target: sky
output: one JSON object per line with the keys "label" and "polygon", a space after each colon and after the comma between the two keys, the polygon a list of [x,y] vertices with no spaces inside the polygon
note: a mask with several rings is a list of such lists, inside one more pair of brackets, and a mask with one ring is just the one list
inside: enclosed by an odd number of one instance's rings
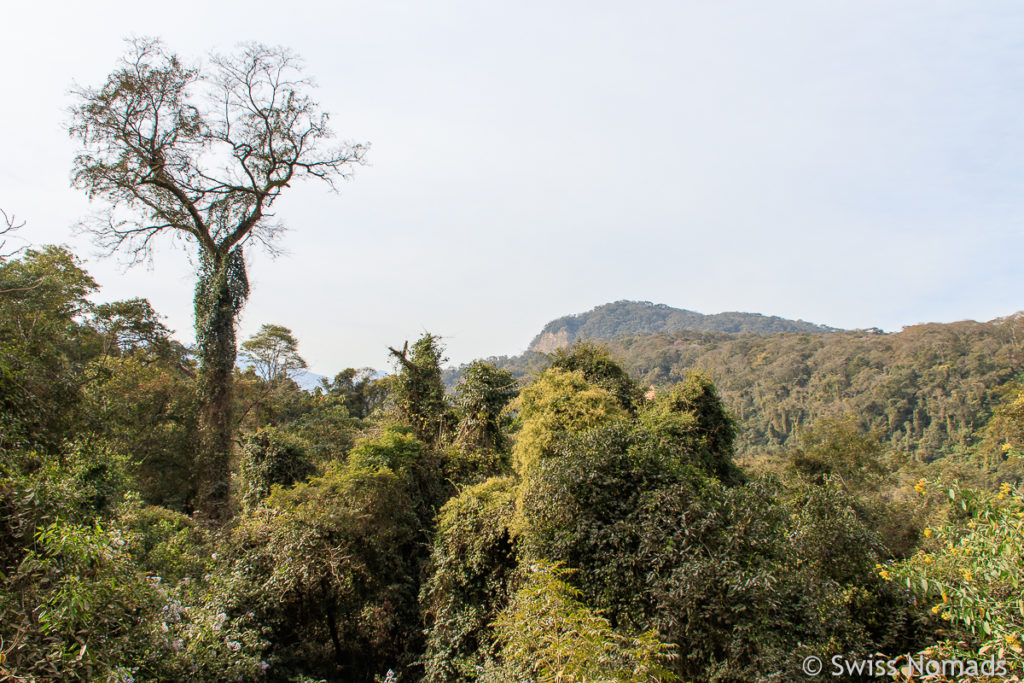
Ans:
{"label": "sky", "polygon": [[249,251],[250,298],[240,321],[241,340],[267,322],[291,327],[312,370],[327,375],[349,366],[387,368],[387,349],[428,331],[443,337],[452,363],[522,351],[548,320],[620,299],[646,300],[705,313],[746,310],[846,328],[880,327],[890,332],[920,322],[993,319],[1024,309],[1020,263],[1024,239],[1024,8],[1019,2],[922,0],[692,1],[448,1],[227,2],[10,3],[0,29],[4,95],[0,115],[0,207],[27,222],[20,234],[28,244],[68,244],[101,286],[97,301],[146,296],[185,343],[191,341],[193,272],[187,253],[169,240],[144,268],[104,255],[73,225],[98,209],[68,182],[76,144],[66,133],[72,85],[99,86],[124,52],[126,36],[157,36],[189,62],[249,40],[288,47],[301,55],[340,140],[371,143],[368,160],[336,194],[313,182],[289,188],[274,207],[286,228],[280,257]]}

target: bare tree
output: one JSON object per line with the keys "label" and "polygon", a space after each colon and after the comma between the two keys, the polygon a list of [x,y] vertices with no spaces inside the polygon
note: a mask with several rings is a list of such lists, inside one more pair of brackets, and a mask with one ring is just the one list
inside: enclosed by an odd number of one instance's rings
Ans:
{"label": "bare tree", "polygon": [[18,223],[13,214],[9,215],[2,209],[0,209],[0,217],[2,217],[2,224],[0,224],[0,262],[15,255],[21,250],[17,249],[12,252],[5,252],[7,237],[24,227],[24,222]]}
{"label": "bare tree", "polygon": [[195,292],[195,319],[205,440],[199,473],[202,510],[213,521],[227,518],[232,418],[232,373],[237,351],[234,323],[249,293],[243,248],[253,242],[273,250],[281,228],[269,210],[284,189],[298,179],[311,178],[325,181],[331,189],[364,159],[365,144],[327,145],[333,138],[326,115],[308,95],[313,83],[302,76],[300,60],[288,50],[249,43],[234,55],[213,55],[205,67],[187,65],[155,39],[129,40],[129,50],[101,88],[76,87],[70,134],[83,144],[74,162],[73,184],[107,206],[85,226],[104,248],[127,255],[131,263],[149,260],[155,240],[164,235],[183,240],[198,255],[198,279]]}
{"label": "bare tree", "polygon": [[[19,230],[24,227],[25,222],[18,223],[13,213],[9,215],[5,210],[0,209],[0,249],[0,266],[4,265],[7,261],[21,252],[25,247],[20,247],[10,251],[5,251],[7,246],[7,239]],[[38,288],[43,284],[43,279],[39,278],[27,283],[21,282],[14,286],[0,273],[0,295],[25,292]]]}

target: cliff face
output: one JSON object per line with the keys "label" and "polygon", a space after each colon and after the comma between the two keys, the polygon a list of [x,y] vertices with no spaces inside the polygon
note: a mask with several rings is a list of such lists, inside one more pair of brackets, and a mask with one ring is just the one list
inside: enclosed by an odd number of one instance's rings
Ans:
{"label": "cliff face", "polygon": [[800,320],[796,321],[754,313],[730,312],[709,315],[649,302],[620,301],[599,306],[588,312],[563,317],[548,323],[528,347],[530,351],[547,353],[568,345],[577,339],[608,341],[628,336],[685,331],[720,332],[771,334],[782,332],[801,332],[815,334],[834,332],[834,328],[818,325]]}
{"label": "cliff face", "polygon": [[530,350],[542,353],[550,353],[560,348],[567,346],[571,343],[569,333],[567,329],[563,328],[557,332],[542,332],[540,336],[531,343]]}

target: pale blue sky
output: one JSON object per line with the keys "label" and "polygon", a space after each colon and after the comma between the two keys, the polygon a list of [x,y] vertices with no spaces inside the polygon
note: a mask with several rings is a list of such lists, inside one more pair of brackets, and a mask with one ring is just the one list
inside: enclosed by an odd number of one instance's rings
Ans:
{"label": "pale blue sky", "polygon": [[28,221],[25,237],[36,243],[62,242],[83,254],[106,299],[146,295],[185,341],[191,337],[191,274],[185,256],[170,247],[158,253],[152,268],[125,272],[69,229],[90,207],[67,183],[74,148],[63,127],[71,82],[98,85],[122,53],[124,35],[156,35],[189,59],[248,39],[289,46],[302,55],[341,138],[371,142],[370,162],[335,196],[316,184],[296,187],[278,203],[277,212],[290,229],[277,260],[254,254],[249,270],[254,289],[242,321],[242,338],[267,321],[292,327],[313,370],[327,375],[349,365],[386,367],[386,348],[427,330],[445,336],[452,361],[519,352],[549,319],[622,298],[648,300],[703,312],[754,311],[845,327],[899,328],[922,321],[985,320],[1023,309],[1020,259],[1024,241],[1024,10],[1018,2],[869,1],[681,2],[255,2],[148,4],[129,2],[15,4],[5,9],[0,44],[5,93],[0,129],[0,206]]}

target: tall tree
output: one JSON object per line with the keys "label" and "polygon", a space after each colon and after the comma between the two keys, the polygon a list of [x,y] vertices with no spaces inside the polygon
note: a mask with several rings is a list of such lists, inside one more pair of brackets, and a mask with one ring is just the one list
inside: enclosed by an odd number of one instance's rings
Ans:
{"label": "tall tree", "polygon": [[456,387],[456,405],[460,414],[460,420],[457,431],[456,440],[464,445],[486,449],[500,450],[504,445],[501,415],[502,410],[518,394],[518,384],[510,373],[483,361],[475,361],[465,368],[462,379]]}
{"label": "tall tree", "polygon": [[251,43],[229,56],[214,55],[204,66],[188,66],[156,40],[136,39],[101,88],[76,88],[70,133],[83,144],[74,162],[73,184],[108,205],[88,226],[102,246],[126,253],[132,263],[149,259],[152,246],[162,235],[183,240],[197,254],[198,278],[195,293],[195,321],[200,373],[204,450],[200,490],[203,512],[214,521],[228,516],[229,455],[232,441],[232,371],[236,356],[235,321],[249,293],[243,247],[254,242],[272,250],[282,225],[271,220],[270,207],[290,183],[303,178],[321,179],[332,188],[363,160],[366,147],[357,143],[328,146],[333,136],[326,115],[310,97],[311,82],[302,76],[300,60],[288,50]]}
{"label": "tall tree", "polygon": [[289,328],[275,324],[263,324],[258,332],[242,344],[242,358],[252,366],[257,374],[267,382],[271,382],[281,376],[287,376],[293,371],[306,368],[307,364],[297,352],[298,342]]}
{"label": "tall tree", "polygon": [[389,346],[397,372],[389,378],[394,405],[400,418],[412,427],[417,437],[432,445],[439,443],[451,423],[445,395],[441,366],[448,359],[442,356],[444,351],[440,338],[425,332],[411,347],[406,343],[401,351]]}

